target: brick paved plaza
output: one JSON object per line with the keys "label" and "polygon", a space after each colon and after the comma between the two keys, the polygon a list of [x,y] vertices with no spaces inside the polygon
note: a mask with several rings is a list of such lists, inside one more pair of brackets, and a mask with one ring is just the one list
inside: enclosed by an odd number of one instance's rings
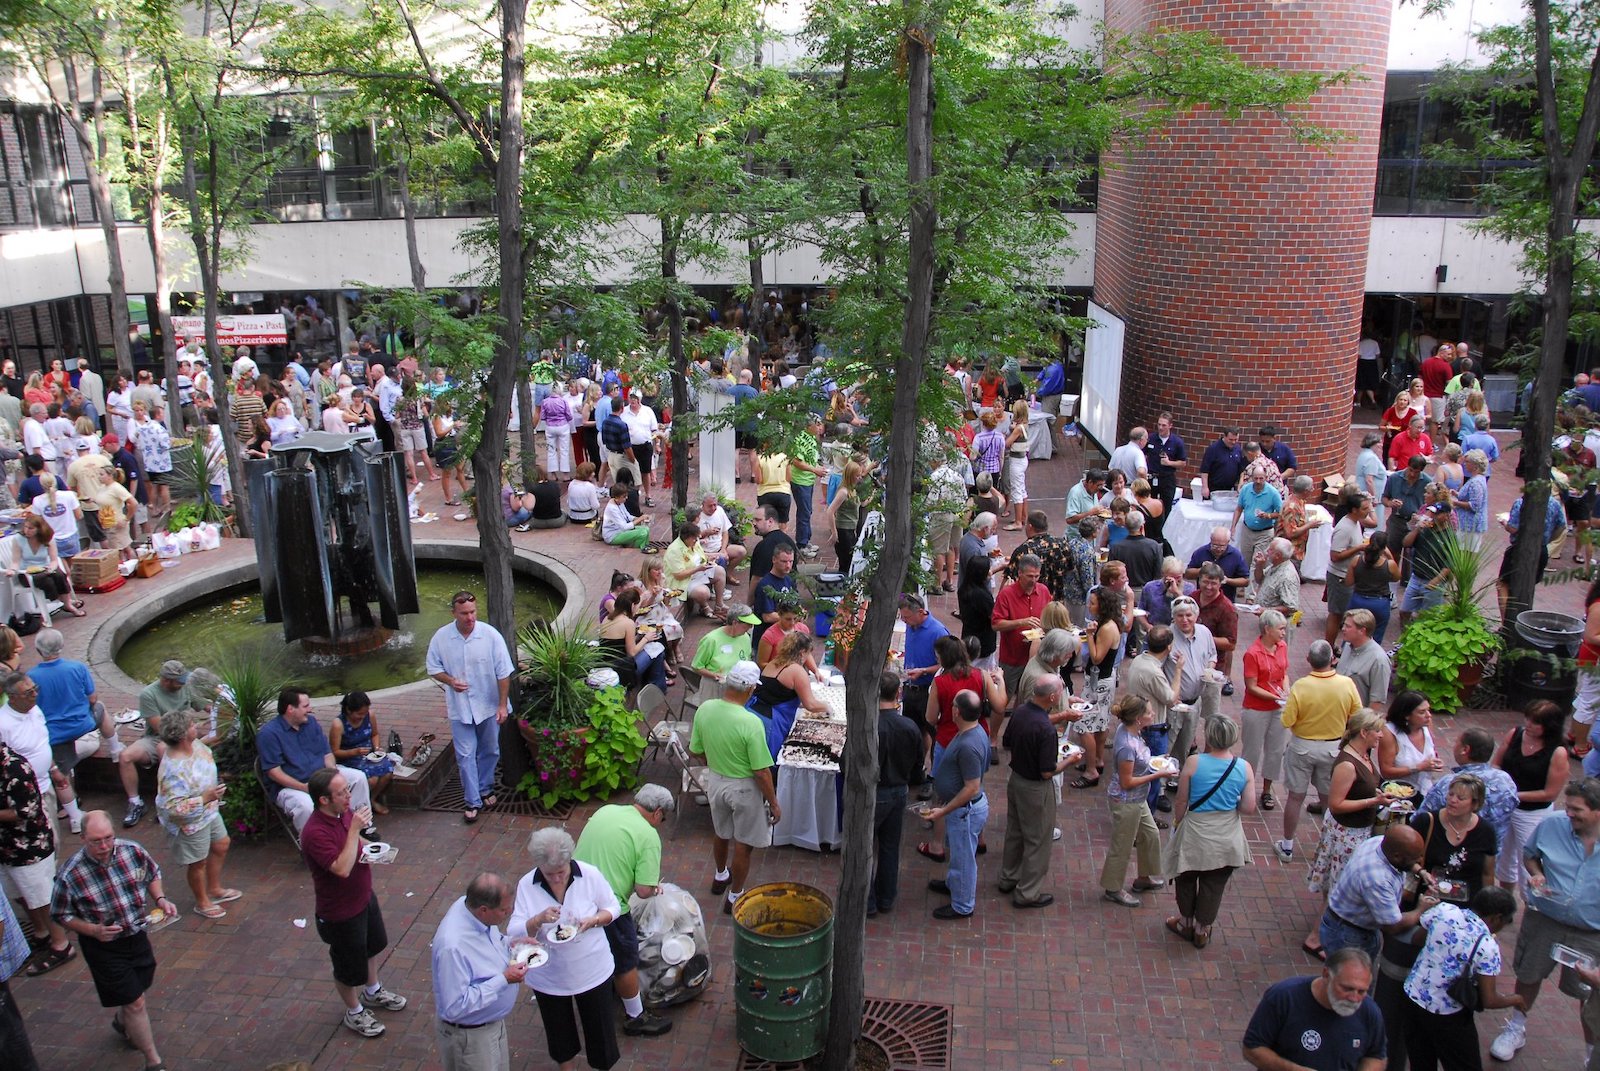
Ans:
{"label": "brick paved plaza", "polygon": [[[928,911],[943,901],[924,886],[943,871],[914,852],[922,831],[908,827],[902,847],[902,896],[894,911],[867,924],[867,994],[947,1004],[954,1012],[953,1069],[1126,1068],[1132,1071],[1243,1066],[1238,1044],[1248,1015],[1265,985],[1317,967],[1298,947],[1317,904],[1303,883],[1317,822],[1302,823],[1300,859],[1287,867],[1276,860],[1263,816],[1245,818],[1255,863],[1234,876],[1212,944],[1200,953],[1163,930],[1171,896],[1150,893],[1143,908],[1130,911],[1101,901],[1096,878],[1109,831],[1103,789],[1068,792],[1058,819],[1064,833],[1052,864],[1055,905],[1040,911],[1016,911],[994,887],[998,850],[980,859],[978,908],[971,922],[935,923]],[[380,826],[400,857],[375,875],[392,942],[379,973],[385,985],[412,998],[410,1009],[382,1016],[390,1031],[381,1040],[362,1040],[340,1026],[325,951],[312,926],[308,873],[286,839],[234,846],[225,875],[247,894],[216,922],[190,914],[153,938],[161,965],[149,1005],[159,1048],[173,1071],[261,1068],[276,1060],[303,1059],[322,1069],[381,1068],[397,1071],[436,1067],[427,946],[439,918],[476,872],[489,868],[514,878],[528,869],[522,847],[536,820],[491,813],[469,828],[455,814],[397,808]],[[733,925],[709,894],[709,816],[693,805],[665,828],[664,877],[696,893],[708,915],[715,981],[702,1001],[670,1012],[674,1031],[656,1040],[621,1038],[623,1069],[726,1071],[737,1063],[730,978]],[[113,1034],[80,959],[45,977],[12,981],[42,1066],[79,1069],[136,1068],[140,1059]],[[1584,1058],[1574,1004],[1548,987],[1530,1019],[1529,1044],[1508,1068],[1576,1069]],[[559,558],[581,577],[591,606],[614,565],[633,570],[637,555],[592,543],[586,530],[515,534],[517,545]],[[839,857],[783,847],[757,853],[751,881],[793,879],[833,890]],[[408,747],[423,730],[444,734],[443,712],[431,685],[374,707],[385,728],[398,727]],[[89,601],[89,618],[60,620],[72,657],[84,657],[96,628],[119,606],[149,596],[155,578]],[[1080,456],[1075,444],[1053,462],[1035,462],[1029,480],[1037,506],[1059,519],[1065,490],[1078,478]],[[513,1068],[550,1068],[537,1013],[523,1002],[512,1017]],[[1307,619],[1290,662],[1300,672],[1305,644],[1322,630],[1320,590],[1306,586]],[[1506,726],[1505,713],[1476,711],[1436,722],[1435,733],[1450,741],[1466,725]],[[990,845],[1001,843],[1005,809],[1004,768],[990,774]],[[1539,606],[1575,612],[1582,600],[1580,583],[1541,590]],[[231,541],[173,573],[250,556],[250,545]],[[153,819],[133,831],[166,867],[171,853]],[[417,538],[471,538],[471,526],[452,522],[417,527]],[[1507,509],[1514,490],[1509,458],[1494,489],[1493,511]],[[166,887],[185,912],[193,905],[174,866]],[[117,794],[89,792],[86,803],[123,813]],[[108,686],[101,693],[116,711],[134,698]],[[1500,1024],[1492,1012],[1479,1020],[1485,1046]],[[1211,435],[1183,427],[1196,457]],[[647,765],[645,774],[671,781],[665,762]],[[952,596],[933,604],[951,625]],[[590,808],[579,810],[566,824],[575,834]],[[1515,930],[1499,935],[1509,963]],[[1253,641],[1254,625],[1244,624],[1240,643]],[[334,703],[315,705],[325,725]],[[1237,696],[1223,707],[1237,714]]]}

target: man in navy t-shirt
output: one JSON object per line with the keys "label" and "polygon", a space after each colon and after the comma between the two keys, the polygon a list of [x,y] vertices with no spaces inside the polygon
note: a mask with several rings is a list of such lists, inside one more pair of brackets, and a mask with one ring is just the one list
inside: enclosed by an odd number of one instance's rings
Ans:
{"label": "man in navy t-shirt", "polygon": [[1253,1067],[1265,1069],[1282,1066],[1282,1061],[1317,1071],[1380,1071],[1388,1059],[1382,1014],[1368,994],[1373,980],[1371,959],[1360,949],[1346,948],[1329,955],[1321,977],[1289,979],[1269,986],[1252,1016],[1242,1041],[1243,1056]]}

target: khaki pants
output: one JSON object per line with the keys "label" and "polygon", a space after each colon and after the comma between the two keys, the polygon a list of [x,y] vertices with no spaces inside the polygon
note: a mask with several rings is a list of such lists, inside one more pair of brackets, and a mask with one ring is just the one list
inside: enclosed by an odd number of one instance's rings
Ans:
{"label": "khaki pants", "polygon": [[1259,531],[1253,530],[1246,525],[1240,524],[1238,529],[1239,549],[1244,559],[1246,568],[1254,571],[1254,555],[1258,546],[1273,539],[1277,535],[1275,526],[1269,527]]}
{"label": "khaki pants", "polygon": [[440,1020],[436,1025],[436,1039],[443,1071],[509,1071],[510,1063],[505,1019],[473,1028],[454,1026]]}
{"label": "khaki pants", "polygon": [[1159,833],[1146,801],[1142,796],[1134,802],[1111,801],[1112,838],[1099,880],[1104,891],[1115,892],[1124,889],[1130,855],[1136,852],[1138,876],[1155,877],[1161,872],[1161,847]]}
{"label": "khaki pants", "polygon": [[1050,864],[1056,799],[1053,780],[1030,780],[1012,771],[1007,782],[1008,813],[1006,823],[1003,859],[999,879],[1001,891],[1011,891],[1016,902],[1036,901],[1043,892]]}

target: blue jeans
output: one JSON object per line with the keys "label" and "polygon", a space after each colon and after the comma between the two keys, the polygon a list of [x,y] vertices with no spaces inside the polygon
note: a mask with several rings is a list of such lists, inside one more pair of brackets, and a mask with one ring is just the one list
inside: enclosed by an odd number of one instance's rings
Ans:
{"label": "blue jeans", "polygon": [[474,808],[481,807],[483,791],[493,787],[495,770],[499,760],[499,727],[494,718],[490,717],[484,721],[470,724],[451,719],[449,725],[467,807]]}
{"label": "blue jeans", "polygon": [[948,855],[948,867],[946,882],[950,891],[952,909],[963,914],[971,914],[975,908],[977,876],[977,846],[989,813],[989,804],[985,794],[980,794],[977,799],[945,816],[945,836]]}
{"label": "blue jeans", "polygon": [[1330,911],[1325,910],[1319,925],[1319,939],[1326,955],[1331,955],[1340,948],[1355,947],[1366,952],[1375,961],[1380,953],[1382,945],[1381,933],[1376,930],[1368,930],[1353,926],[1337,918]]}
{"label": "blue jeans", "polygon": [[868,898],[868,907],[883,911],[891,909],[897,900],[900,845],[903,821],[907,806],[908,790],[906,786],[880,787],[876,790],[874,818],[874,833],[876,840],[876,867]]}
{"label": "blue jeans", "polygon": [[658,686],[664,694],[667,689],[666,670],[663,654],[653,657],[641,648],[634,657],[637,676],[641,684]]}
{"label": "blue jeans", "polygon": [[796,520],[796,541],[799,546],[804,547],[810,545],[812,540],[812,520],[815,485],[796,485],[791,483],[790,487],[793,498]]}
{"label": "blue jeans", "polygon": [[[1149,727],[1141,731],[1141,736],[1151,752],[1152,757],[1168,754],[1169,738],[1169,728]],[[1147,797],[1148,804],[1153,808],[1163,792],[1164,779],[1158,779],[1149,783]]]}
{"label": "blue jeans", "polygon": [[532,516],[532,510],[529,508],[522,508],[514,511],[506,517],[506,523],[508,527],[514,527],[528,522]]}
{"label": "blue jeans", "polygon": [[1375,623],[1372,639],[1382,644],[1392,609],[1392,600],[1388,598],[1374,598],[1352,593],[1347,609],[1365,609],[1374,614]]}
{"label": "blue jeans", "polygon": [[[1586,754],[1583,760],[1583,767],[1586,777],[1600,777],[1600,718],[1590,732],[1591,750]],[[1580,673],[1584,671],[1585,667],[1580,669]]]}

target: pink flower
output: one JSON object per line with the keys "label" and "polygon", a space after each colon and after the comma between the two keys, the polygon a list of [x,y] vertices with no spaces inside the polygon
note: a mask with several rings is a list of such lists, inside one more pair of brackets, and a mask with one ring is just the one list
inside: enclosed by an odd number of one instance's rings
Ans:
{"label": "pink flower", "polygon": [[549,772],[541,772],[540,777],[541,781],[549,781]]}

